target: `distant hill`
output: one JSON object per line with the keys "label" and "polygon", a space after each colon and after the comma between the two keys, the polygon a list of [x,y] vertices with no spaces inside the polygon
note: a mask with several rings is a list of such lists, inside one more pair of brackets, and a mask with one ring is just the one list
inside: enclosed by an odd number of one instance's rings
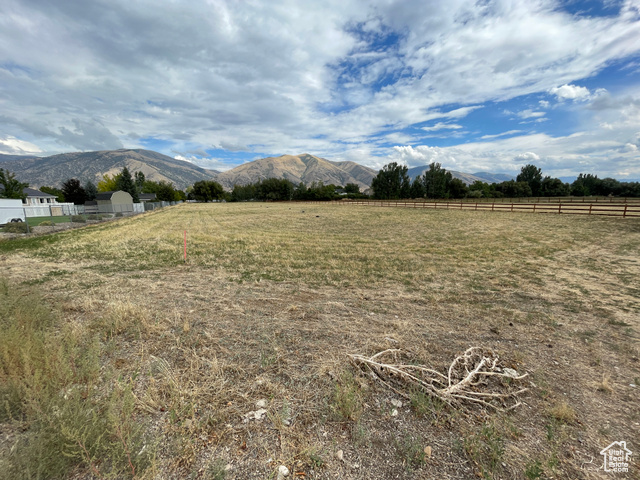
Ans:
{"label": "distant hill", "polygon": [[12,171],[20,181],[28,183],[33,187],[38,188],[43,185],[55,187],[59,187],[64,181],[70,178],[77,178],[83,182],[90,180],[97,184],[104,174],[114,175],[120,172],[125,165],[131,172],[142,171],[148,180],[159,181],[163,180],[171,182],[178,188],[183,189],[199,180],[208,180],[215,179],[219,172],[205,169],[191,163],[175,159],[157,152],[139,149],[122,149],[118,150],[68,153],[45,157],[0,155],[0,166]]}
{"label": "distant hill", "polygon": [[[472,174],[448,170],[452,175],[455,178],[462,180],[465,184],[470,185],[476,181],[480,181],[488,183],[499,183],[514,179],[514,177],[506,174],[499,174],[484,172],[477,172]],[[423,166],[414,167],[408,169],[408,174],[412,181],[417,177],[424,174],[425,171],[429,169],[428,164]]]}
{"label": "distant hill", "polygon": [[320,182],[343,186],[349,183],[355,183],[362,189],[368,188],[378,171],[349,161],[341,162],[334,162],[308,154],[300,155],[285,155],[265,158],[246,163],[228,171],[219,174],[216,179],[225,188],[231,190],[235,184],[244,185],[269,178],[285,178],[296,184],[302,183],[309,185],[314,182]]}

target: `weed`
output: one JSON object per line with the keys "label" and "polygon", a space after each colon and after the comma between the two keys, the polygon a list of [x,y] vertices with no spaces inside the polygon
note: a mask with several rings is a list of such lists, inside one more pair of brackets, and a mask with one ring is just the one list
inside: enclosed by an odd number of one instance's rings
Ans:
{"label": "weed", "polygon": [[63,478],[73,467],[83,467],[98,477],[106,475],[134,477],[148,468],[152,464],[154,450],[142,436],[142,426],[132,420],[134,413],[134,399],[129,386],[109,383],[107,370],[100,373],[99,363],[100,347],[94,338],[83,336],[64,326],[50,309],[43,306],[41,300],[33,294],[17,294],[4,281],[0,286],[0,321],[3,334],[0,338],[0,386],[0,422],[19,422],[25,430],[8,456],[8,478]]}
{"label": "weed", "polygon": [[208,464],[204,479],[209,480],[224,480],[226,476],[226,465],[223,459],[216,459]]}
{"label": "weed", "polygon": [[9,223],[4,226],[3,230],[5,233],[9,233],[26,234],[28,231],[28,227],[26,223],[22,222],[15,222],[13,223]]}
{"label": "weed", "polygon": [[361,390],[352,373],[345,369],[340,375],[335,385],[332,397],[330,403],[330,408],[334,418],[339,421],[352,421],[357,422],[361,416],[364,408],[362,394]]}
{"label": "weed", "polygon": [[557,421],[565,424],[569,424],[575,422],[576,418],[576,413],[574,409],[565,402],[561,401],[551,408],[550,413],[551,417]]}
{"label": "weed", "polygon": [[486,422],[481,427],[479,431],[466,437],[463,442],[465,450],[468,455],[480,470],[484,476],[487,472],[494,474],[498,471],[503,458],[505,441],[496,427],[495,422]]}
{"label": "weed", "polygon": [[417,468],[425,464],[426,460],[426,454],[421,440],[409,435],[407,435],[400,439],[396,439],[396,449],[398,454],[407,468]]}
{"label": "weed", "polygon": [[410,393],[410,404],[414,411],[419,416],[431,416],[433,424],[439,424],[447,419],[445,412],[446,403],[439,399],[425,393],[419,389],[413,389]]}
{"label": "weed", "polygon": [[525,468],[524,474],[526,478],[530,480],[534,480],[539,478],[543,475],[544,471],[542,465],[540,461],[536,460],[527,464]]}

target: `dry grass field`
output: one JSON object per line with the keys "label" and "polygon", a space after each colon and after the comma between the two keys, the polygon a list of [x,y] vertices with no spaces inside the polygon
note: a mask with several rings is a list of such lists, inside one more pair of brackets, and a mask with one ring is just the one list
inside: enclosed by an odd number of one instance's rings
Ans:
{"label": "dry grass field", "polygon": [[[50,235],[0,241],[0,478],[111,478],[276,479],[280,465],[288,467],[290,479],[433,479],[640,478],[640,254],[640,220],[616,218],[298,204],[249,203],[245,204],[185,204],[130,218]],[[529,375],[518,382],[521,405],[506,412],[468,403],[449,405],[408,384],[386,385],[349,361],[348,354],[373,355],[388,348],[399,349],[398,358],[407,365],[420,365],[445,373],[454,358],[473,345],[498,354],[501,365]],[[629,473],[604,473],[600,450],[615,441],[626,441],[633,455]],[[188,260],[183,262],[183,232],[187,230]]]}

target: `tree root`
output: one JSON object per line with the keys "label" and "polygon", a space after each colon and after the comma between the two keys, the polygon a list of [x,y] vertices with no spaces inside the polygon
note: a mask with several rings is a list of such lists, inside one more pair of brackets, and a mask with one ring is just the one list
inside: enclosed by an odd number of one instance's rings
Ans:
{"label": "tree root", "polygon": [[514,385],[529,374],[518,375],[514,370],[500,368],[498,355],[494,352],[477,347],[471,347],[455,358],[449,367],[446,375],[424,366],[382,362],[385,357],[397,357],[403,350],[395,349],[387,349],[370,357],[348,354],[352,363],[359,368],[365,368],[373,378],[406,399],[410,399],[410,395],[406,392],[407,387],[417,389],[452,406],[460,406],[464,403],[478,404],[497,411],[510,410],[520,405],[519,396],[526,392],[527,388],[518,388]]}

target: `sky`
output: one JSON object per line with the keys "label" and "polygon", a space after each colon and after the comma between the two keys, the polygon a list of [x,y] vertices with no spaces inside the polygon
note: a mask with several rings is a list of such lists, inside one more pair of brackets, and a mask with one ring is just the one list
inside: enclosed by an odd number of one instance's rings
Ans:
{"label": "sky", "polygon": [[308,153],[334,161],[350,160],[376,169],[393,161],[412,167],[437,162],[449,170],[468,172],[518,173],[523,165],[534,164],[553,178],[588,173],[620,179],[640,179],[640,0],[562,1],[379,0],[372,2],[349,0],[1,0],[0,5],[0,153],[45,156],[64,152],[135,148],[149,149],[202,166],[223,171],[260,157]]}

